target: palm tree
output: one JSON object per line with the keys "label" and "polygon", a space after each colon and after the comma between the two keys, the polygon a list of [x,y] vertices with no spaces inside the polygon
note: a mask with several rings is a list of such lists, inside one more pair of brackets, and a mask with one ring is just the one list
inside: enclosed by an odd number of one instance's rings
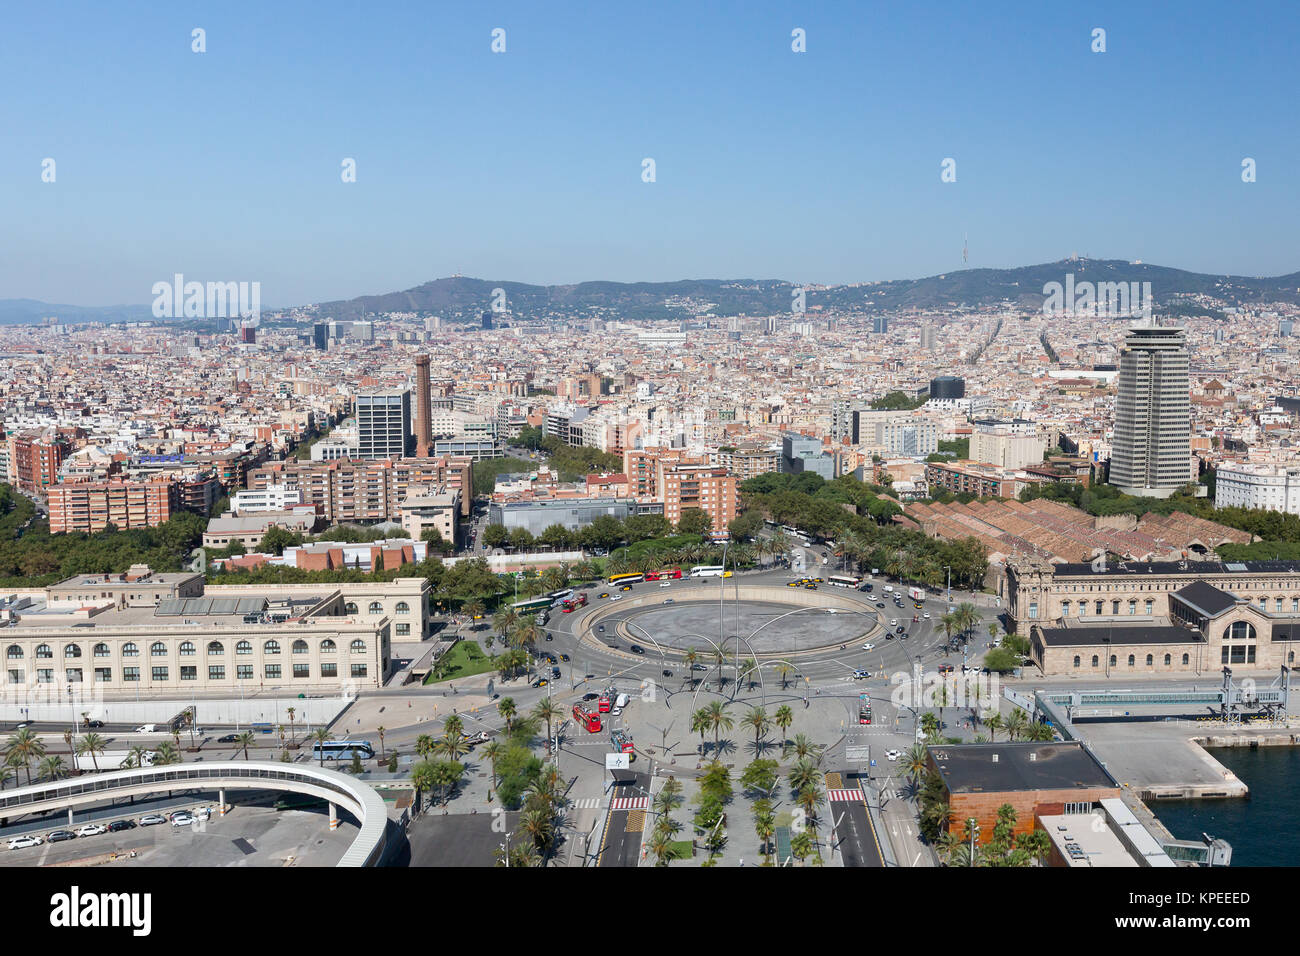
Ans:
{"label": "palm tree", "polygon": [[791,748],[795,753],[797,758],[802,760],[817,752],[818,748],[811,738],[802,733],[796,735],[791,744]]}
{"label": "palm tree", "polygon": [[433,743],[432,752],[436,755],[445,757],[449,761],[456,762],[463,755],[469,752],[470,748],[469,743],[458,733],[447,731],[444,735]]}
{"label": "palm tree", "polygon": [[242,748],[245,755],[246,761],[250,759],[249,752],[249,747],[255,743],[255,735],[250,731],[246,731],[239,735],[236,742]]}
{"label": "palm tree", "polygon": [[505,749],[501,742],[495,738],[486,742],[480,751],[480,756],[490,762],[491,768],[491,773],[492,789],[496,789],[497,783],[497,778],[496,763],[499,757],[503,754]]}
{"label": "palm tree", "polygon": [[433,750],[434,740],[429,734],[419,734],[414,746],[418,755],[427,761]]}
{"label": "palm tree", "polygon": [[807,786],[800,788],[797,801],[803,810],[807,824],[815,830],[816,826],[816,809],[825,795],[818,784],[818,780],[814,778]]}
{"label": "palm tree", "polygon": [[703,756],[703,750],[705,735],[709,728],[708,716],[706,709],[702,708],[695,711],[691,716],[690,728],[693,733],[698,732],[701,737],[701,742],[699,750],[701,757]]}
{"label": "palm tree", "polygon": [[806,759],[801,758],[790,771],[788,778],[792,789],[798,792],[802,792],[809,787],[815,785],[820,778],[820,771],[816,764]]}
{"label": "palm tree", "polygon": [[464,735],[464,725],[463,720],[458,714],[453,714],[445,719],[443,727],[444,733],[449,736],[459,737]]}
{"label": "palm tree", "polygon": [[45,756],[46,751],[43,742],[28,727],[19,730],[8,739],[5,750],[6,760],[16,767],[20,762],[26,772],[28,784],[32,784],[31,771],[31,762]]}
{"label": "palm tree", "polygon": [[504,641],[505,637],[512,631],[519,622],[520,618],[519,614],[511,608],[504,608],[496,613],[493,618],[493,628],[501,637]]}
{"label": "palm tree", "polygon": [[944,613],[939,619],[939,624],[945,634],[945,651],[951,643],[951,636],[953,632],[961,629],[962,625],[962,620],[959,614],[954,612],[950,613]]}
{"label": "palm tree", "polygon": [[177,764],[183,762],[179,748],[171,742],[164,742],[160,745],[153,762],[154,766]]}
{"label": "palm tree", "polygon": [[4,763],[0,765],[0,792],[4,789],[7,780],[16,775],[13,766],[7,763]]}
{"label": "palm tree", "polygon": [[760,842],[760,846],[766,860],[770,863],[771,848],[771,840],[775,833],[774,815],[770,813],[756,813],[754,817],[755,832]]}
{"label": "palm tree", "polygon": [[553,721],[560,721],[564,715],[564,708],[557,702],[548,696],[539,701],[532,711],[532,715],[536,720],[545,722],[547,729],[547,754],[551,754],[552,726]]}
{"label": "palm tree", "polygon": [[470,629],[473,630],[477,627],[475,620],[483,616],[486,612],[486,608],[481,600],[476,599],[468,602],[463,606],[463,610],[470,618]]}
{"label": "palm tree", "polygon": [[1004,721],[1000,713],[996,711],[991,715],[984,719],[984,724],[990,733],[990,742],[996,741],[996,732],[1004,727]]}
{"label": "palm tree", "polygon": [[724,702],[715,700],[708,703],[704,709],[705,719],[708,725],[715,735],[715,756],[718,752],[720,731],[723,729],[730,730],[734,727],[734,719],[725,711],[727,706]]}
{"label": "palm tree", "polygon": [[1027,714],[1019,707],[1013,709],[1011,713],[1005,720],[1005,726],[1010,740],[1014,741],[1025,731],[1028,721]]}
{"label": "palm tree", "polygon": [[655,855],[655,866],[667,866],[672,846],[672,839],[670,834],[666,831],[656,827],[651,837],[649,844],[650,852]]}
{"label": "palm tree", "polygon": [[56,780],[68,776],[69,771],[60,755],[50,755],[41,760],[39,767],[39,775],[41,779],[50,780]]}
{"label": "palm tree", "polygon": [[924,745],[916,742],[909,750],[905,751],[902,758],[901,767],[904,776],[912,781],[914,789],[918,789],[921,781],[928,769],[928,754]]}
{"label": "palm tree", "polygon": [[77,745],[76,753],[80,755],[90,754],[94,768],[98,772],[97,755],[106,751],[106,742],[102,736],[93,732],[85,735]]}
{"label": "palm tree", "polygon": [[137,745],[129,749],[126,757],[123,762],[122,766],[129,769],[134,768],[144,768],[147,752],[143,746]]}
{"label": "palm tree", "polygon": [[311,733],[309,739],[313,740],[318,746],[320,761],[320,765],[323,769],[325,752],[324,744],[333,739],[333,735],[327,727],[321,727]]}
{"label": "palm tree", "polygon": [[700,652],[695,647],[689,647],[684,655],[685,671],[688,678],[693,682],[694,680],[693,676],[695,664],[699,662]]}
{"label": "palm tree", "polygon": [[296,735],[294,725],[294,720],[296,713],[296,708],[292,707],[287,707],[287,714],[289,719],[291,740],[296,741]]}
{"label": "palm tree", "polygon": [[927,711],[921,715],[920,721],[922,732],[928,740],[933,741],[938,735],[941,729],[940,721],[933,712]]}
{"label": "palm tree", "polygon": [[438,784],[434,772],[434,765],[429,760],[423,760],[413,766],[411,777],[416,793],[417,807],[419,796],[423,791],[431,793]]}
{"label": "palm tree", "polygon": [[433,766],[433,775],[435,786],[442,791],[442,803],[445,808],[453,790],[465,773],[465,766],[454,760],[437,761]]}
{"label": "palm tree", "polygon": [[753,728],[755,735],[755,754],[760,753],[760,739],[771,724],[771,719],[767,714],[765,708],[752,706],[741,720],[742,724]]}
{"label": "palm tree", "polygon": [[802,862],[805,858],[813,853],[813,848],[811,836],[807,831],[802,831],[794,835],[791,840],[791,853]]}
{"label": "palm tree", "polygon": [[778,662],[776,669],[777,673],[781,681],[781,689],[784,690],[787,688],[789,676],[793,673],[793,668],[788,663],[782,662]]}
{"label": "palm tree", "polygon": [[776,711],[773,717],[773,723],[782,730],[782,748],[784,753],[785,748],[787,731],[793,722],[794,716],[792,709],[787,705],[782,705]]}
{"label": "palm tree", "polygon": [[505,697],[498,703],[498,711],[500,715],[506,723],[507,736],[512,735],[512,723],[517,713],[517,708],[514,700],[510,697]]}

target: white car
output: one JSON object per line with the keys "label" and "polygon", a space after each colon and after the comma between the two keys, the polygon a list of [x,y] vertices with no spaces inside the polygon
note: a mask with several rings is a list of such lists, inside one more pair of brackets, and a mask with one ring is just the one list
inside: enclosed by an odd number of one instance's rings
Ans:
{"label": "white car", "polygon": [[210,819],[211,811],[208,807],[202,807],[194,810],[192,814],[196,819],[204,821]]}
{"label": "white car", "polygon": [[902,750],[892,749],[886,752],[886,756],[889,761],[897,761],[903,754]]}
{"label": "white car", "polygon": [[193,825],[195,819],[190,813],[181,811],[172,816],[170,822],[172,827],[176,828]]}
{"label": "white car", "polygon": [[44,843],[43,838],[37,835],[24,835],[9,839],[8,846],[10,850],[42,845]]}
{"label": "white car", "polygon": [[899,624],[898,619],[891,619],[889,623],[890,628],[895,627]]}
{"label": "white car", "polygon": [[618,594],[611,594],[609,600],[611,602],[618,601],[622,599],[622,595]]}
{"label": "white car", "polygon": [[874,649],[875,645],[869,642],[862,645],[862,649],[869,651]]}
{"label": "white car", "polygon": [[929,612],[925,612],[923,616],[927,620],[931,618],[931,616]]}
{"label": "white car", "polygon": [[660,588],[666,588],[671,587],[671,582],[667,581],[662,581],[659,585]]}
{"label": "white car", "polygon": [[78,828],[75,831],[78,837],[97,835],[107,832],[107,827],[101,824],[86,824]]}

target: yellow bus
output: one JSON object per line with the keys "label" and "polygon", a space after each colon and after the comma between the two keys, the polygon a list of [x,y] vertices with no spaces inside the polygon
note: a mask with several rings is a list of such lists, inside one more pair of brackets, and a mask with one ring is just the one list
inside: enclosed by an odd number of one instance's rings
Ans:
{"label": "yellow bus", "polygon": [[640,583],[644,580],[644,573],[622,573],[620,574],[613,574],[608,577],[607,582],[611,585],[616,585]]}

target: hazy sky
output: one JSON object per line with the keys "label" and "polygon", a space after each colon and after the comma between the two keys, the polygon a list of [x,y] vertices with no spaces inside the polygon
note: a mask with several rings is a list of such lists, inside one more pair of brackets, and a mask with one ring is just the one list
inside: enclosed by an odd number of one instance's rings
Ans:
{"label": "hazy sky", "polygon": [[[1300,140],[1295,119],[1300,3],[994,3],[534,2],[64,3],[8,4],[0,37],[0,297],[87,305],[150,302],[152,284],[180,271],[188,279],[261,281],[264,308],[392,291],[451,274],[542,283],[756,277],[832,283],[923,276],[962,268],[962,236],[969,234],[970,266],[1012,267],[1080,254],[1255,276],[1297,271]],[[1242,158],[1256,159],[1258,182],[1242,183]],[[806,30],[807,53],[791,52],[793,28]],[[940,182],[941,161],[955,159],[957,182]],[[1106,29],[1106,53],[1091,52],[1093,28]],[[341,162],[356,159],[357,182],[341,182]],[[206,30],[206,53],[191,52],[193,28]],[[506,53],[490,51],[495,27],[506,29]],[[644,157],[655,159],[657,182],[641,182]],[[41,182],[44,158],[55,159],[56,182]]]}

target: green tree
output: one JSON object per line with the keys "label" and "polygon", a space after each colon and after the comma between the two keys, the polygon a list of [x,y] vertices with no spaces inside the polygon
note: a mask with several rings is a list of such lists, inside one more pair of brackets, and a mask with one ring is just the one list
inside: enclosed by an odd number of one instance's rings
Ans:
{"label": "green tree", "polygon": [[773,718],[773,723],[782,731],[782,748],[784,752],[787,743],[786,738],[789,728],[793,722],[794,716],[792,708],[787,705],[782,705],[775,712]]}
{"label": "green tree", "polygon": [[677,534],[693,534],[703,536],[709,535],[712,525],[712,519],[706,512],[698,508],[683,508],[676,527]]}
{"label": "green tree", "polygon": [[106,751],[106,740],[100,735],[92,732],[85,735],[77,744],[76,753],[83,756],[90,754],[95,771],[99,770],[97,759],[97,755],[102,754]]}
{"label": "green tree", "polygon": [[5,759],[13,766],[21,765],[26,772],[28,785],[32,784],[31,763],[39,760],[45,756],[46,752],[45,746],[38,736],[29,728],[22,728],[15,732],[7,741],[5,749]]}

